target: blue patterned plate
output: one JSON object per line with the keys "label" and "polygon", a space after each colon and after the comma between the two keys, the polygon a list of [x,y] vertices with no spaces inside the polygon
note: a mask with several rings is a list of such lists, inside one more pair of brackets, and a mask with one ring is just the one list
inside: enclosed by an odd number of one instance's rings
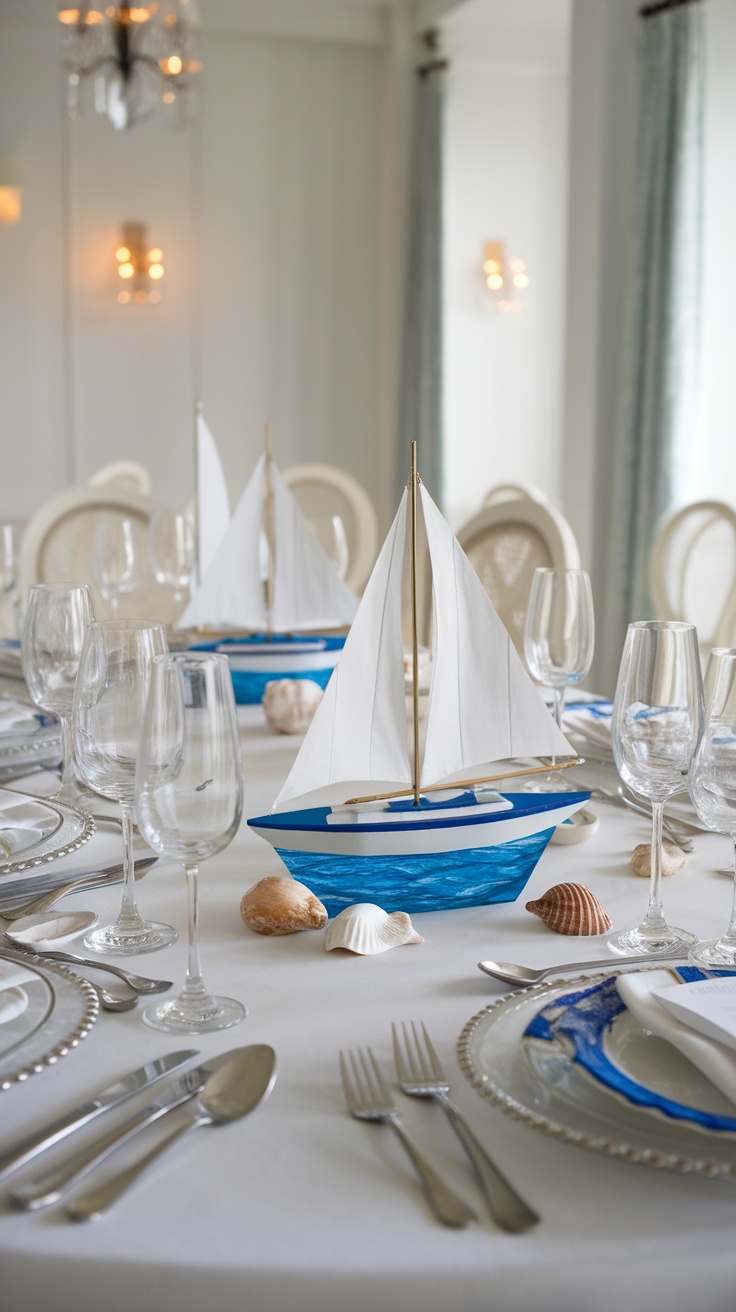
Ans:
{"label": "blue patterned plate", "polygon": [[[616,989],[616,975],[553,999],[540,1009],[524,1030],[523,1048],[537,1071],[543,1071],[548,1058],[561,1053],[598,1086],[632,1106],[718,1134],[736,1135],[736,1111],[732,1103],[667,1042],[645,1032],[629,1011]],[[706,977],[694,968],[684,967],[675,972],[684,980],[691,981]]]}

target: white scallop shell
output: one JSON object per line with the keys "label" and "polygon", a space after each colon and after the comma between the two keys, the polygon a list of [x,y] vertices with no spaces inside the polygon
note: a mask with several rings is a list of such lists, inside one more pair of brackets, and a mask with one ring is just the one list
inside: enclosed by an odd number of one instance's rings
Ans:
{"label": "white scallop shell", "polygon": [[308,729],[323,695],[323,689],[312,679],[282,679],[269,681],[266,685],[262,701],[266,718],[270,726],[279,732],[286,733],[303,733]]}
{"label": "white scallop shell", "polygon": [[329,925],[325,937],[325,951],[342,948],[363,955],[370,955],[383,952],[400,945],[423,942],[422,938],[413,928],[409,915],[404,912],[387,913],[377,905],[365,903],[352,905],[341,911]]}

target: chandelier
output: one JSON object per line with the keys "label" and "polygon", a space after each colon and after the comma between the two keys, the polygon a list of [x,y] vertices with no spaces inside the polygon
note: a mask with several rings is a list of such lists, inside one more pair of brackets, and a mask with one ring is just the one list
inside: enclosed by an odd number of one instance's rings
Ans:
{"label": "chandelier", "polygon": [[123,130],[161,105],[181,105],[182,95],[202,65],[196,56],[195,43],[199,23],[195,0],[154,0],[139,4],[119,3],[104,7],[100,3],[70,7],[62,0],[57,16],[64,26],[64,66],[67,71],[69,111],[74,117],[79,111],[80,88],[83,78],[93,78],[95,111],[107,118],[114,129]]}

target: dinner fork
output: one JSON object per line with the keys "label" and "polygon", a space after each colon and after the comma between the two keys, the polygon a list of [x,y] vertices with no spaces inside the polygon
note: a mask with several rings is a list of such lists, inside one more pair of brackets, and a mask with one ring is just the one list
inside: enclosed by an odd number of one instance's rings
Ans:
{"label": "dinner fork", "polygon": [[429,1202],[440,1221],[451,1227],[462,1228],[478,1219],[475,1213],[449,1189],[421,1154],[403,1126],[396,1106],[373,1053],[370,1049],[363,1051],[359,1049],[354,1052],[340,1053],[340,1067],[347,1105],[351,1115],[357,1119],[381,1121],[390,1125],[401,1140],[420,1178]]}
{"label": "dinner fork", "polygon": [[392,1025],[393,1046],[398,1080],[401,1089],[406,1095],[432,1098],[440,1104],[457,1134],[477,1174],[488,1204],[490,1213],[499,1226],[508,1231],[518,1233],[528,1230],[538,1223],[540,1218],[520,1196],[489,1156],[449,1097],[449,1085],[439,1058],[425,1026],[421,1026],[421,1038],[414,1022],[410,1028],[402,1022],[401,1035],[396,1024]]}

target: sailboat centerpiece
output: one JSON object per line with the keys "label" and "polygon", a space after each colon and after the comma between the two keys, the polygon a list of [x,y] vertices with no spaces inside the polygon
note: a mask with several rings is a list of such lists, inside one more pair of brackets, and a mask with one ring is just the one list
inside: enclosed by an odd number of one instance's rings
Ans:
{"label": "sailboat centerpiece", "polygon": [[[197,588],[178,623],[178,628],[218,632],[217,640],[194,643],[194,649],[223,651],[228,655],[236,699],[239,703],[260,703],[268,681],[284,678],[309,678],[325,688],[345,641],[345,634],[328,631],[347,628],[353,619],[359,604],[310,528],[272,457],[271,428],[268,424],[264,449],[231,519],[205,563]],[[212,445],[203,448],[211,461]]]}
{"label": "sailboat centerpiece", "polygon": [[[342,653],[292,769],[270,813],[249,820],[250,828],[271,843],[291,874],[308,885],[332,914],[355,902],[376,902],[386,910],[425,911],[516,900],[556,828],[578,810],[591,795],[586,792],[498,792],[493,784],[536,769],[514,770],[513,758],[554,757],[553,764],[536,767],[546,774],[578,760],[533,684],[473,568],[418,476],[412,443],[412,475],[361,602]],[[434,606],[433,667],[423,759],[419,750],[416,551],[418,498],[421,504],[431,567]],[[413,753],[407,735],[402,626],[402,582],[406,549],[410,554],[413,660]],[[474,778],[493,762],[504,763],[504,770]]]}

